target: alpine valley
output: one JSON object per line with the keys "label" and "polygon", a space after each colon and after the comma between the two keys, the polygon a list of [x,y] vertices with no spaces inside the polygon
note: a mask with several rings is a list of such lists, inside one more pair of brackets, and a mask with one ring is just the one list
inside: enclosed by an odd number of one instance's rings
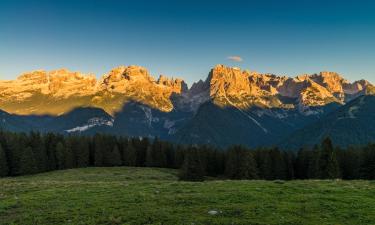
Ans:
{"label": "alpine valley", "polygon": [[158,79],[154,79],[145,68],[138,66],[121,66],[114,69],[100,79],[96,79],[94,75],[87,75],[62,69],[54,71],[35,71],[23,74],[15,80],[0,80],[0,127],[12,131],[24,131],[57,132],[66,134],[75,133],[91,135],[99,132],[137,137],[157,137],[161,139],[184,144],[207,144],[223,147],[235,144],[246,145],[250,147],[273,146],[294,149],[319,143],[325,136],[330,136],[335,144],[342,146],[365,144],[375,141],[375,87],[367,81],[362,80],[351,83],[335,72],[325,72],[309,75],[305,74],[293,78],[268,74],[217,65],[210,71],[206,80],[196,82],[189,88],[182,79],[175,79],[160,75]]}

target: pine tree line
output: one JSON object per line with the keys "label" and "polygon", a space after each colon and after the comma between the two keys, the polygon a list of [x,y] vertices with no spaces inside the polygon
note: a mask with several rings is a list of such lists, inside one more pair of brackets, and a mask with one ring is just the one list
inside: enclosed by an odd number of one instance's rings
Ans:
{"label": "pine tree line", "polygon": [[313,149],[302,149],[297,152],[283,151],[276,148],[249,149],[241,146],[234,146],[224,150],[218,149],[208,146],[186,146],[173,144],[156,139],[118,137],[110,135],[98,134],[91,137],[85,136],[66,136],[52,133],[42,134],[33,132],[28,134],[0,131],[0,177],[23,175],[55,170],[96,166],[96,167],[119,166],[154,167],[180,169],[179,177],[183,180],[201,181],[208,177],[215,177],[227,179],[260,179],[273,180],[278,179],[282,180],[303,179],[375,179],[375,143],[363,147],[343,149],[334,148],[330,139],[325,139],[321,144]]}

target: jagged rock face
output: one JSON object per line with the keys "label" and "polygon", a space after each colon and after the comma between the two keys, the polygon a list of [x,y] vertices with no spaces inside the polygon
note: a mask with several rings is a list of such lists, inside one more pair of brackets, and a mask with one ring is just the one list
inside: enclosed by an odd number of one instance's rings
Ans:
{"label": "jagged rock face", "polygon": [[218,65],[210,72],[208,80],[210,88],[210,96],[214,103],[222,107],[229,106],[234,106],[240,108],[247,108],[253,105],[258,104],[267,107],[279,107],[283,104],[276,98],[272,98],[275,92],[275,86],[277,86],[279,81],[275,81],[277,77],[273,77],[266,75],[261,75],[256,73],[252,73],[248,71],[242,71],[238,68],[229,68],[222,65]]}
{"label": "jagged rock face", "polygon": [[[373,87],[368,81],[357,81],[352,84],[343,78],[339,74],[332,72],[322,72],[318,74],[308,75],[306,74],[291,78],[269,74],[261,74],[254,72],[242,71],[238,68],[231,68],[221,65],[217,65],[211,72],[208,79],[210,96],[213,102],[220,106],[233,106],[244,109],[255,105],[271,108],[297,108],[303,111],[310,107],[323,106],[335,102],[342,104],[360,95],[371,93],[370,87]],[[295,104],[287,104],[282,101],[282,97],[296,99]]]}
{"label": "jagged rock face", "polygon": [[324,87],[329,91],[332,93],[343,93],[343,84],[349,83],[338,74],[334,72],[330,72],[324,71],[326,72],[322,72],[318,75],[316,74],[311,76],[311,79],[315,81],[317,83]]}
{"label": "jagged rock face", "polygon": [[171,78],[171,79],[163,75],[160,75],[158,80],[157,83],[157,84],[165,86],[171,88],[173,93],[177,93],[180,94],[185,92],[188,91],[188,87],[186,83],[181,79],[176,78],[178,79]]}
{"label": "jagged rock face", "polygon": [[145,68],[138,66],[122,66],[115,68],[98,80],[92,75],[86,75],[62,69],[48,72],[44,71],[36,71],[21,75],[18,79],[11,81],[0,81],[0,109],[12,113],[24,115],[33,114],[45,114],[58,115],[66,113],[77,107],[95,107],[103,109],[108,113],[113,115],[121,110],[126,103],[132,101],[140,103],[163,112],[169,112],[175,109],[186,111],[196,111],[202,103],[209,101],[221,107],[235,107],[241,109],[246,109],[256,106],[264,108],[281,108],[285,109],[296,108],[303,112],[310,107],[318,107],[334,102],[343,104],[348,101],[361,95],[375,93],[373,86],[368,82],[363,80],[350,83],[335,72],[323,72],[311,75],[302,75],[292,78],[270,74],[261,74],[256,72],[244,71],[237,67],[232,68],[217,64],[211,71],[207,79],[193,84],[190,90],[182,79],[171,79],[161,75],[156,81]]}
{"label": "jagged rock face", "polygon": [[47,71],[36,71],[24,74],[12,81],[0,81],[0,108],[8,112],[23,115],[34,114],[38,115],[42,114],[59,115],[68,112],[77,107],[96,107],[104,109],[108,113],[113,114],[121,110],[125,103],[131,101],[136,101],[165,112],[171,111],[173,107],[170,97],[172,93],[176,93],[180,94],[187,90],[187,85],[180,79],[169,79],[163,77],[157,81],[153,79],[145,68],[137,66],[122,66],[112,70],[100,80],[98,82],[93,75],[86,75],[75,72],[70,72],[66,70]]}
{"label": "jagged rock face", "polygon": [[278,87],[279,95],[298,99],[298,104],[297,106],[301,109],[306,109],[306,107],[317,106],[322,106],[334,102],[341,102],[342,87],[340,82],[338,89],[335,84],[331,82],[326,84],[324,76],[321,74],[306,75],[306,74],[298,76],[295,78],[290,78],[286,80],[283,84]]}
{"label": "jagged rock face", "polygon": [[76,96],[92,94],[96,92],[96,80],[95,76],[91,75],[85,75],[75,72],[70,72],[64,69],[60,69],[62,70],[57,70],[48,72],[44,71],[35,71],[30,73],[26,73],[19,76],[16,80],[10,81],[0,81],[0,90],[2,96],[6,96],[10,95],[19,99],[19,100],[23,100],[27,98],[32,96],[33,92],[40,92],[41,94],[64,98],[74,95]]}
{"label": "jagged rock face", "polygon": [[164,112],[169,112],[174,108],[170,98],[173,93],[180,94],[186,91],[187,87],[186,83],[180,79],[169,79],[161,75],[157,82],[154,79],[145,68],[137,66],[132,66],[126,67],[122,66],[114,69],[109,73],[103,77],[102,81],[100,81],[100,91],[102,94],[97,95],[94,100],[96,104],[103,108],[108,112],[112,114],[120,110],[125,102],[132,101],[141,103]]}
{"label": "jagged rock face", "polygon": [[[161,75],[158,79],[154,79],[145,68],[137,66],[122,66],[115,68],[98,80],[94,76],[61,70],[48,72],[38,71],[24,74],[14,81],[0,81],[0,126],[14,131],[24,131],[37,130],[43,132],[52,132],[93,134],[100,132],[131,136],[157,136],[163,139],[186,144],[213,144],[219,146],[228,146],[234,144],[243,144],[253,147],[271,145],[275,145],[305,126],[314,123],[341,108],[349,110],[337,119],[340,123],[343,115],[351,119],[356,118],[360,108],[364,107],[361,102],[353,107],[348,107],[362,97],[345,104],[350,100],[362,95],[375,94],[375,87],[365,80],[350,83],[336,73],[326,72],[310,75],[303,75],[293,78],[247,71],[218,65],[211,70],[207,79],[193,84],[189,90],[182,79],[171,79]],[[363,128],[369,120],[372,108],[359,115],[365,117]],[[49,114],[53,116],[22,116],[30,114]],[[360,133],[362,129],[359,125],[360,129],[354,131]],[[309,136],[317,136],[313,131]],[[369,132],[363,132],[366,137]]]}
{"label": "jagged rock face", "polygon": [[74,72],[70,72],[65,69],[47,72],[45,71],[37,71],[23,74],[15,80],[9,81],[0,81],[0,108],[10,113],[23,115],[36,114],[49,114],[58,115],[78,107],[90,106],[90,100],[89,96],[93,95],[97,89],[97,82],[95,77],[91,75],[85,75]]}
{"label": "jagged rock face", "polygon": [[354,96],[355,97],[359,95],[367,94],[371,93],[371,89],[372,91],[374,86],[367,81],[365,80],[358,80],[360,81],[356,81],[353,83],[352,84],[348,83],[343,86],[345,94]]}
{"label": "jagged rock face", "polygon": [[262,74],[254,73],[249,77],[250,83],[252,83],[259,87],[260,89],[265,91],[272,95],[278,94],[278,93],[277,89],[288,79],[285,77],[281,77],[271,74]]}
{"label": "jagged rock face", "polygon": [[307,78],[303,76],[304,77],[289,78],[282,83],[278,88],[277,90],[280,95],[283,96],[291,98],[297,98],[299,97],[301,92],[309,86],[309,82]]}
{"label": "jagged rock face", "polygon": [[314,82],[309,82],[307,87],[302,90],[299,97],[299,106],[303,108],[303,107],[316,106],[323,106],[329,103],[334,102],[339,102],[330,91],[329,91],[325,88]]}

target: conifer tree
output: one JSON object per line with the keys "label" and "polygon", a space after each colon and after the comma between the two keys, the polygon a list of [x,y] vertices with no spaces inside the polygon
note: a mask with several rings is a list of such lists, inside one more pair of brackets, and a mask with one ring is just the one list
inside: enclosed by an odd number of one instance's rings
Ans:
{"label": "conifer tree", "polygon": [[227,177],[231,179],[255,179],[258,177],[257,174],[257,168],[256,163],[251,152],[239,146],[235,146],[228,151],[227,155],[226,170],[225,172]]}
{"label": "conifer tree", "polygon": [[134,139],[130,142],[132,142],[132,144],[136,150],[137,155],[136,157],[137,161],[136,165],[139,166],[146,166],[146,163],[147,151],[150,144],[150,142],[148,138],[142,138],[141,140],[137,140],[137,142],[136,143]]}
{"label": "conifer tree", "polygon": [[58,142],[56,146],[56,157],[57,165],[57,169],[65,169],[65,155],[66,157],[65,152],[66,154],[64,145],[60,142]]}
{"label": "conifer tree", "polygon": [[322,179],[332,179],[339,178],[340,174],[339,167],[337,160],[335,151],[334,150],[333,145],[330,138],[327,138],[322,142],[321,147],[321,152],[318,165],[319,165],[319,178]]}
{"label": "conifer tree", "polygon": [[259,177],[262,179],[270,180],[274,177],[272,173],[273,169],[272,168],[272,164],[269,152],[269,150],[265,149],[261,149],[257,151],[256,150],[257,158],[257,162],[259,169]]}
{"label": "conifer tree", "polygon": [[10,135],[8,143],[9,143],[9,154],[7,154],[8,159],[10,163],[8,166],[10,171],[10,175],[14,176],[19,175],[20,175],[21,157],[23,156],[24,152],[23,150],[26,148],[27,144],[27,138],[25,134],[23,133],[16,133],[18,134],[14,134]]}
{"label": "conifer tree", "polygon": [[126,160],[125,159],[127,154],[126,150],[127,152],[127,147],[129,144],[129,140],[125,137],[119,137],[117,141],[117,143],[121,156],[121,160],[123,164],[121,164],[126,166],[126,162],[125,162]]}
{"label": "conifer tree", "polygon": [[[224,174],[225,168],[225,153],[223,151],[219,150],[215,150],[214,156],[215,168],[215,175],[218,176]],[[256,162],[254,158],[253,156],[254,162],[256,165]],[[257,170],[258,172],[258,168],[254,168]],[[252,155],[254,155],[253,153]]]}
{"label": "conifer tree", "polygon": [[216,176],[217,174],[217,170],[216,172],[217,167],[217,163],[220,163],[216,161],[216,151],[212,148],[208,146],[201,146],[199,149],[200,153],[201,152],[203,160],[203,165],[208,176]]}
{"label": "conifer tree", "polygon": [[296,160],[295,163],[295,175],[297,179],[306,179],[308,178],[307,173],[308,175],[309,161],[309,157],[310,155],[308,150],[300,149],[297,154]]}
{"label": "conifer tree", "polygon": [[67,139],[66,142],[64,149],[64,167],[67,169],[73,168],[75,167],[75,163],[73,151],[73,147],[72,146],[73,144],[70,139]]}
{"label": "conifer tree", "polygon": [[104,153],[105,145],[103,136],[99,134],[96,134],[93,139],[94,158],[94,166],[99,166],[99,167],[104,165]]}
{"label": "conifer tree", "polygon": [[282,154],[281,153],[278,148],[272,148],[269,153],[271,161],[271,167],[272,169],[270,178],[273,180],[276,179],[280,179],[285,180],[287,177],[287,170],[286,166],[285,161]]}
{"label": "conifer tree", "polygon": [[362,155],[360,159],[360,178],[364,179],[368,179],[371,180],[375,179],[375,144],[371,144],[367,146],[362,150]]}
{"label": "conifer tree", "polygon": [[361,177],[360,174],[360,156],[363,151],[359,148],[357,148],[349,147],[349,148],[345,150],[338,148],[336,149],[337,155],[337,159],[339,163],[342,178],[345,179],[357,179]]}
{"label": "conifer tree", "polygon": [[181,168],[184,162],[185,154],[186,156],[185,151],[185,149],[181,146],[180,145],[176,147],[175,153],[174,168],[179,169]]}
{"label": "conifer tree", "polygon": [[155,138],[151,146],[147,149],[146,160],[146,166],[151,167],[166,167],[167,162],[167,158],[166,153],[164,148],[164,144],[157,138]]}
{"label": "conifer tree", "polygon": [[152,146],[148,146],[146,153],[146,157],[145,166],[148,167],[153,167],[155,163],[154,164],[153,152],[153,148]]}
{"label": "conifer tree", "polygon": [[[121,166],[122,162],[122,157],[117,145],[117,138],[114,136],[104,135],[102,140],[103,140],[102,144],[101,145],[101,149],[103,156],[103,165],[106,166],[113,166],[118,165],[118,163],[119,161]],[[115,149],[116,147],[116,151],[114,151]]]}
{"label": "conifer tree", "polygon": [[79,138],[74,138],[74,146],[73,146],[75,158],[75,164],[77,168],[87,167],[89,164],[89,154],[90,150],[89,148],[89,144],[86,138],[87,137],[77,137]]}
{"label": "conifer tree", "polygon": [[188,150],[187,149],[185,159],[182,168],[180,169],[179,178],[180,180],[191,181],[203,181],[204,179],[204,171],[197,149],[193,148]]}
{"label": "conifer tree", "polygon": [[130,141],[127,146],[124,147],[124,165],[127,166],[131,166],[133,167],[137,165],[137,154],[136,150],[131,141]]}
{"label": "conifer tree", "polygon": [[29,141],[28,140],[28,145],[32,148],[34,153],[35,159],[37,163],[38,171],[39,172],[47,171],[48,169],[47,156],[46,147],[44,144],[44,139],[40,133],[36,132],[31,132],[28,137]]}
{"label": "conifer tree", "polygon": [[295,171],[294,167],[295,163],[295,155],[291,152],[283,152],[283,157],[285,162],[286,170],[286,178],[287,180],[291,180],[295,178]]}
{"label": "conifer tree", "polygon": [[47,135],[46,133],[44,140],[45,148],[47,159],[47,165],[46,163],[47,170],[55,170],[57,166],[56,161],[56,154],[55,149],[56,151],[56,145],[59,140],[58,139],[56,135],[52,133],[48,133]]}
{"label": "conifer tree", "polygon": [[29,146],[24,149],[23,153],[20,158],[19,167],[17,172],[15,173],[18,175],[20,175],[33,174],[38,172],[37,163],[35,159],[35,157],[31,147]]}
{"label": "conifer tree", "polygon": [[0,177],[3,177],[8,175],[9,173],[9,169],[6,155],[4,149],[3,150],[1,143],[0,145]]}
{"label": "conifer tree", "polygon": [[113,148],[113,149],[110,154],[110,158],[109,162],[110,161],[112,166],[121,166],[122,164],[121,155],[119,149],[117,145],[116,144]]}
{"label": "conifer tree", "polygon": [[174,168],[174,167],[175,161],[174,163],[175,157],[175,151],[174,147],[171,143],[163,142],[163,147],[166,157],[165,167],[170,168]]}
{"label": "conifer tree", "polygon": [[318,179],[319,177],[319,161],[321,153],[318,146],[315,146],[313,150],[311,151],[309,151],[308,161],[308,165],[307,178],[310,179]]}

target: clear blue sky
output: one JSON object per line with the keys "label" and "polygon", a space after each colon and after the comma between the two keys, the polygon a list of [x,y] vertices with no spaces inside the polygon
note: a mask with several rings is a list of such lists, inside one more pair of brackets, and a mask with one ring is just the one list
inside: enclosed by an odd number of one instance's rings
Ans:
{"label": "clear blue sky", "polygon": [[[91,72],[99,76],[116,66],[135,64],[147,67],[153,75],[163,74],[182,77],[190,84],[196,80],[206,78],[210,68],[216,64],[227,64],[261,72],[268,72],[293,76],[303,73],[311,73],[327,70],[341,73],[350,80],[365,78],[375,83],[375,2],[363,0],[352,1],[306,0],[290,1],[286,0],[232,1],[177,1],[139,0],[135,1],[55,0],[0,0],[0,79],[12,79],[22,72],[38,69],[50,69],[65,68],[86,73]],[[226,58],[230,56],[240,56],[244,61],[236,62]]]}

